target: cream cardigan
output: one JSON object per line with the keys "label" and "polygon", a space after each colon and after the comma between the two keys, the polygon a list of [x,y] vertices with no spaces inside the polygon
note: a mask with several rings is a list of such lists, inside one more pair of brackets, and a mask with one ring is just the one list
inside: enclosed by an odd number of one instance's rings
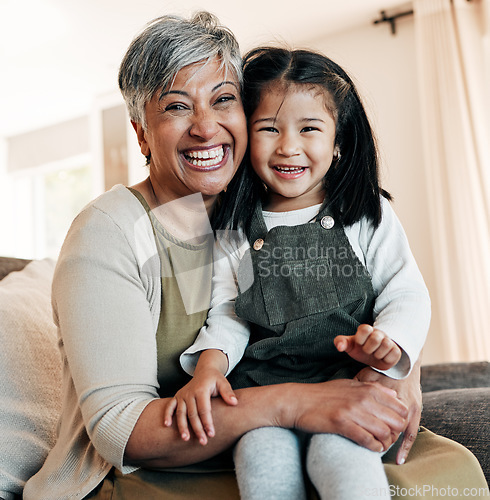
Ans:
{"label": "cream cardigan", "polygon": [[54,319],[58,327],[60,346],[63,362],[63,409],[59,427],[59,438],[40,471],[27,482],[23,497],[28,500],[83,498],[100,483],[113,465],[127,474],[136,469],[123,464],[125,446],[136,422],[146,405],[158,397],[156,341],[155,337],[160,311],[161,284],[159,260],[152,227],[144,208],[134,195],[122,185],[118,185],[86,206],[72,224],[60,254],[53,282],[52,298]]}

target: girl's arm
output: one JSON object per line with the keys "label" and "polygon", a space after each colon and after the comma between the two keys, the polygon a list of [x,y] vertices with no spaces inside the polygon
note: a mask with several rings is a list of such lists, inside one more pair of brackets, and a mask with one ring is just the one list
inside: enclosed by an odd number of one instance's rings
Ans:
{"label": "girl's arm", "polygon": [[358,243],[368,271],[372,278],[373,287],[377,296],[374,308],[374,328],[381,330],[402,349],[402,357],[396,366],[384,373],[390,377],[399,379],[407,376],[418,358],[425,341],[430,321],[430,300],[426,286],[412,254],[404,231],[389,202],[382,197],[382,220],[376,231],[364,219],[358,226]]}
{"label": "girl's arm", "polygon": [[237,316],[234,309],[235,302],[238,292],[238,286],[236,276],[239,265],[249,245],[245,235],[240,231],[226,230],[223,234],[219,234],[213,250],[213,269],[211,301],[206,323],[201,329],[194,343],[181,355],[180,360],[182,367],[189,375],[193,375],[202,351],[210,349],[221,350],[227,357],[227,376],[241,359],[248,344],[250,333],[249,324]]}

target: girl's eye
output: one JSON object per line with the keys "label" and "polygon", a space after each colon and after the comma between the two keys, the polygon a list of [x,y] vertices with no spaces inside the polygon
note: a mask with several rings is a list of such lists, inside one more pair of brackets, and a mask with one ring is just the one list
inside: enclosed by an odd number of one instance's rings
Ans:
{"label": "girl's eye", "polygon": [[272,127],[263,127],[258,130],[260,131],[262,131],[276,133],[279,131],[276,128]]}
{"label": "girl's eye", "polygon": [[317,131],[318,129],[317,127],[313,127],[309,126],[307,127],[303,127],[305,128],[301,129],[301,132],[306,132]]}

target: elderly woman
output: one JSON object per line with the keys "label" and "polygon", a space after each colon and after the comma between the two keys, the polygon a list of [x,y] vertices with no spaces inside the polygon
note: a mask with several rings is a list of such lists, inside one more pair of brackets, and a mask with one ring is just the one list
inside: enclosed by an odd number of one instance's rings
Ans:
{"label": "elderly woman", "polygon": [[246,152],[247,132],[241,100],[241,61],[238,46],[232,34],[207,13],[200,13],[190,20],[167,16],[155,20],[132,42],[120,68],[119,82],[141,150],[149,166],[149,178],[130,188],[118,185],[89,204],[73,222],[60,254],[53,285],[54,317],[59,329],[64,369],[64,402],[58,440],[40,471],[25,485],[24,499],[101,498],[134,499],[177,498],[235,498],[237,494],[232,473],[199,474],[190,465],[199,463],[199,471],[219,469],[219,459],[246,431],[264,426],[281,426],[311,432],[335,432],[371,449],[389,446],[402,430],[407,433],[397,461],[404,461],[415,437],[420,415],[420,395],[417,369],[408,381],[395,383],[398,394],[376,382],[384,378],[368,369],[358,376],[372,381],[339,380],[320,384],[288,384],[239,390],[237,406],[227,406],[219,397],[212,402],[217,434],[204,446],[193,435],[183,440],[175,426],[164,426],[163,413],[170,398],[188,379],[178,363],[179,354],[192,343],[207,315],[210,293],[213,233],[210,223],[219,193],[226,188]]}

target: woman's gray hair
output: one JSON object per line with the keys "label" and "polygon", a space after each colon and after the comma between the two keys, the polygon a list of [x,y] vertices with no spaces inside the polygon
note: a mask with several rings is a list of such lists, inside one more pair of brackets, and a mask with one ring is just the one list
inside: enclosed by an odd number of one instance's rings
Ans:
{"label": "woman's gray hair", "polygon": [[189,19],[171,15],[167,15],[154,19],[146,27],[131,43],[122,61],[119,71],[119,86],[126,103],[131,120],[141,124],[146,130],[146,119],[145,106],[159,89],[163,92],[173,81],[178,71],[191,64],[218,58],[224,68],[234,74],[242,86],[241,56],[238,43],[231,31],[220,23],[217,17],[210,13],[203,11],[195,14]]}

